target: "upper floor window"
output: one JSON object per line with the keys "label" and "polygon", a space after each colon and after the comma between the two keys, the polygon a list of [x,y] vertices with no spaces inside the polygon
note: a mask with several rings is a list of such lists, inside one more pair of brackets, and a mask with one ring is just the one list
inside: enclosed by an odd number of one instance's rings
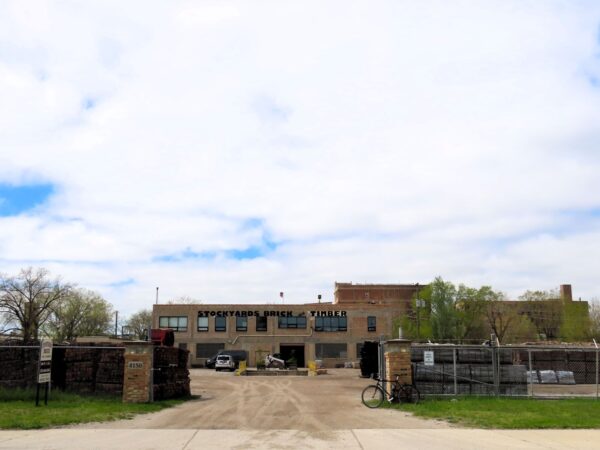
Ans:
{"label": "upper floor window", "polygon": [[187,331],[187,323],[188,319],[187,316],[159,316],[159,328],[168,328],[172,329],[177,332]]}
{"label": "upper floor window", "polygon": [[226,331],[227,323],[227,318],[225,317],[221,317],[217,316],[216,318],[215,316],[215,331],[220,332],[224,332]]}
{"label": "upper floor window", "polygon": [[300,316],[296,317],[279,317],[278,324],[279,328],[285,329],[289,329],[306,328],[306,324],[307,324],[305,316]]}
{"label": "upper floor window", "polygon": [[204,332],[209,331],[208,318],[209,317],[198,317],[198,319],[197,330],[200,331]]}
{"label": "upper floor window", "polygon": [[256,331],[267,331],[267,317],[265,316],[257,316],[256,319]]}
{"label": "upper floor window", "polygon": [[236,317],[236,331],[247,331],[247,317]]}
{"label": "upper floor window", "polygon": [[368,331],[376,331],[376,317],[374,316],[368,316],[367,321]]}
{"label": "upper floor window", "polygon": [[325,317],[321,316],[315,318],[315,331],[332,332],[347,331],[347,317]]}

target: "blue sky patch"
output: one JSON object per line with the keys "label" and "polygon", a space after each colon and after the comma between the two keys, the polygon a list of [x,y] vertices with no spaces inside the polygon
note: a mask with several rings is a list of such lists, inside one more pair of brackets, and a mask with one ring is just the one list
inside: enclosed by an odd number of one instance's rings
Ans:
{"label": "blue sky patch", "polygon": [[115,288],[125,287],[128,286],[132,285],[136,283],[136,280],[132,278],[126,278],[128,279],[119,280],[108,284],[108,286]]}
{"label": "blue sky patch", "polygon": [[239,260],[243,260],[260,258],[273,251],[277,249],[277,245],[275,242],[268,240],[263,240],[260,246],[251,246],[247,248],[243,249],[236,249],[230,250],[225,253],[228,258]]}
{"label": "blue sky patch", "polygon": [[30,210],[44,203],[55,191],[54,186],[50,184],[44,184],[24,186],[14,186],[6,184],[0,184],[0,216],[15,216]]}
{"label": "blue sky patch", "polygon": [[96,102],[93,98],[87,97],[89,98],[85,98],[83,102],[83,107],[86,111],[87,110],[94,108],[96,106]]}
{"label": "blue sky patch", "polygon": [[216,252],[193,252],[189,247],[181,252],[157,256],[153,258],[153,261],[158,262],[178,262],[186,260],[213,260],[216,256]]}

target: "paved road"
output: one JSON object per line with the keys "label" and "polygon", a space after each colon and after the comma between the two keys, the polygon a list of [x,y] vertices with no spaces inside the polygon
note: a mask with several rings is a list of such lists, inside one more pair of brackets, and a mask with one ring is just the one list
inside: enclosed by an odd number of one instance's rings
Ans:
{"label": "paved road", "polygon": [[600,431],[552,430],[516,430],[428,429],[367,429],[333,430],[326,433],[313,433],[297,430],[214,430],[170,429],[166,430],[148,429],[56,429],[37,431],[0,431],[0,449],[43,449],[47,450],[94,449],[155,449],[159,450],[220,449],[358,449],[366,450],[377,449],[402,449],[455,450],[470,449],[491,450],[526,449],[600,449]]}

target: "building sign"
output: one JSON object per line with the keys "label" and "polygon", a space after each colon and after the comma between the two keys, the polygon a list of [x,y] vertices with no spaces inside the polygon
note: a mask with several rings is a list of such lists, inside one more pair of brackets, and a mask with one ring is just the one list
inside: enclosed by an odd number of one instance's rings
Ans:
{"label": "building sign", "polygon": [[434,364],[434,352],[432,351],[424,351],[423,353],[423,357],[424,365],[427,366],[433,366]]}
{"label": "building sign", "polygon": [[52,351],[53,345],[52,340],[48,339],[43,339],[40,348],[40,355],[38,369],[38,383],[49,383],[51,380]]}
{"label": "building sign", "polygon": [[143,361],[129,361],[128,364],[128,368],[131,369],[143,369],[144,364]]}
{"label": "building sign", "polygon": [[40,361],[51,361],[52,359],[52,352],[53,344],[52,340],[48,339],[43,339],[41,344],[40,357]]}
{"label": "building sign", "polygon": [[[217,311],[199,311],[197,316],[202,317],[256,317],[260,316],[267,317],[304,317],[307,315],[303,312],[299,313],[295,315],[293,311],[272,311],[267,310],[261,311],[256,310],[252,311],[248,310],[219,310]],[[329,310],[325,311],[309,311],[309,315],[312,317],[346,317],[347,313],[346,311],[336,311]]]}

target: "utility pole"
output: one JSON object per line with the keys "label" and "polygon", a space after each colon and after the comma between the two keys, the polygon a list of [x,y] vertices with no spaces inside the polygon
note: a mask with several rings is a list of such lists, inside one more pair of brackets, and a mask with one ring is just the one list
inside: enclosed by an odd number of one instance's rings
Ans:
{"label": "utility pole", "polygon": [[419,285],[417,282],[416,285],[417,290],[416,294],[417,324],[417,339],[420,340],[420,313],[421,301],[419,297]]}
{"label": "utility pole", "polygon": [[117,337],[118,333],[118,311],[115,311],[115,338]]}
{"label": "utility pole", "polygon": [[159,287],[156,287],[156,299],[155,303],[158,304],[159,298]]}

